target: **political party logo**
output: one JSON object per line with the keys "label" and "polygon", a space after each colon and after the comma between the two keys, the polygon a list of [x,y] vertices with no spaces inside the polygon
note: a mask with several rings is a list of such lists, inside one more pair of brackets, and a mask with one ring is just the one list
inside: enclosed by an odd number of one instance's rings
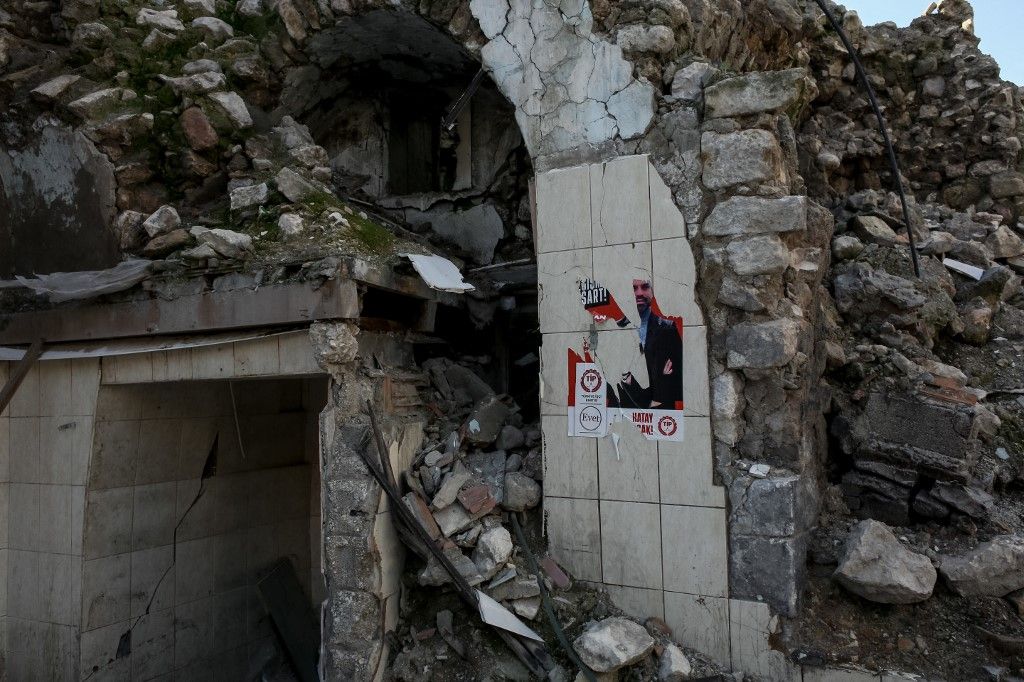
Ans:
{"label": "political party logo", "polygon": [[678,428],[678,422],[673,416],[665,415],[659,419],[657,426],[660,433],[664,436],[669,437],[675,434]]}
{"label": "political party logo", "polygon": [[604,420],[604,414],[601,410],[594,406],[588,406],[578,412],[578,418],[580,427],[588,432],[593,432],[598,430],[602,427]]}
{"label": "political party logo", "polygon": [[595,393],[602,387],[603,380],[600,372],[594,369],[588,369],[582,373],[580,380],[580,386],[586,393]]}

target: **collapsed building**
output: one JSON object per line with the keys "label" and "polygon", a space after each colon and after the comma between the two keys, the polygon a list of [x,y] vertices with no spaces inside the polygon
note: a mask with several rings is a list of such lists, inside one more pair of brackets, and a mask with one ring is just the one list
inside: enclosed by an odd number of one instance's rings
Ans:
{"label": "collapsed building", "polygon": [[[12,2],[0,9],[0,258],[2,415],[0,419],[0,614],[6,679],[513,679],[609,676],[774,680],[1008,679],[1021,673],[1024,644],[1024,519],[1020,516],[1024,459],[1022,94],[980,50],[966,0],[943,0],[906,28],[861,25],[855,13],[832,7],[860,54],[898,150],[911,206],[904,216],[870,99],[844,46],[816,4],[805,0],[475,0],[464,2],[258,0],[109,4],[70,0],[60,3]],[[483,635],[483,595],[516,622]]]}

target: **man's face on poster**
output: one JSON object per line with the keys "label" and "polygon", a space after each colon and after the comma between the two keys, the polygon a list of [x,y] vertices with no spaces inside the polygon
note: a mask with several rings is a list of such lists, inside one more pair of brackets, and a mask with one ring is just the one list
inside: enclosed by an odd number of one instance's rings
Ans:
{"label": "man's face on poster", "polygon": [[653,300],[653,288],[650,281],[637,279],[633,279],[633,292],[638,312],[643,315],[650,309],[652,298]]}

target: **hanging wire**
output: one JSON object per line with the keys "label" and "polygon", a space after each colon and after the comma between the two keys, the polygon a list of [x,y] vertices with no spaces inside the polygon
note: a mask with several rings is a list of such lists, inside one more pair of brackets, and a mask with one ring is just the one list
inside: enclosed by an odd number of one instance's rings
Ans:
{"label": "hanging wire", "polygon": [[902,176],[897,156],[889,134],[887,125],[866,71],[863,66],[856,49],[834,14],[828,7],[825,0],[815,0],[842,41],[853,62],[859,80],[866,92],[877,119],[880,130],[883,136],[888,156],[889,163],[896,187],[900,198],[904,221],[907,231],[912,262],[915,275],[919,280],[921,276],[919,263]]}

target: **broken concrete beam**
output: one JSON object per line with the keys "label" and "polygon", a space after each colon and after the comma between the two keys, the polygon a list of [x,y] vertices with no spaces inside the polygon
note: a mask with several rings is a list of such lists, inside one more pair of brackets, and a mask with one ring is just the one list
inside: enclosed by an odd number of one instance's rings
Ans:
{"label": "broken concrete beam", "polygon": [[490,596],[497,601],[523,599],[538,596],[540,595],[540,588],[536,577],[531,575],[520,576],[499,585],[489,592]]}
{"label": "broken concrete beam", "polygon": [[[479,573],[474,562],[456,547],[452,546],[444,548],[444,554],[471,586],[476,586],[485,580]],[[420,585],[429,586],[440,586],[451,582],[451,577],[446,570],[431,553],[427,565],[420,573],[417,578]]]}

